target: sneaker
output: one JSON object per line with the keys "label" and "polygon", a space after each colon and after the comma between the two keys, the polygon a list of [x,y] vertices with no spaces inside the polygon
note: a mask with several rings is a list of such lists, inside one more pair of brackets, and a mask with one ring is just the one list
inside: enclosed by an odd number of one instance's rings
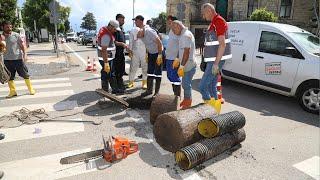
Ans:
{"label": "sneaker", "polygon": [[143,75],[142,74],[137,77],[140,79],[142,79]]}

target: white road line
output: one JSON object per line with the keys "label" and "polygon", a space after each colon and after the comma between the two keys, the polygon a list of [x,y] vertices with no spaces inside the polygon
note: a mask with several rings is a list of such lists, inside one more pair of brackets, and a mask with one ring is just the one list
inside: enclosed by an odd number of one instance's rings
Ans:
{"label": "white road line", "polygon": [[[70,83],[57,83],[53,84],[43,84],[33,85],[33,88],[36,89],[54,88],[63,87],[72,87],[72,84]],[[16,87],[17,92],[18,91],[23,90],[27,90],[27,86],[18,86],[20,87]],[[0,90],[0,92],[7,92],[8,90],[8,88],[6,87],[1,87]]]}
{"label": "white road line", "polygon": [[36,110],[34,109],[44,108],[46,112],[57,111],[73,110],[78,107],[77,101],[61,101],[63,102],[53,103],[47,103],[35,104],[31,104],[15,106],[11,106],[1,107],[0,110],[0,117],[4,115],[7,115],[13,112],[21,109],[24,107],[30,110]]}
{"label": "white road line", "polygon": [[74,176],[81,174],[92,172],[97,170],[96,166],[100,167],[108,164],[101,160],[91,161],[91,164],[95,164],[90,168],[90,163],[86,164],[82,162],[73,164],[61,165],[60,160],[61,158],[81,153],[90,151],[92,149],[88,148],[84,149],[72,151],[49,155],[36,157],[27,159],[13,161],[0,164],[0,169],[5,172],[4,179],[11,180],[11,179],[18,180],[41,180],[45,179],[48,180],[64,178]]}
{"label": "white road line", "polygon": [[311,158],[301,162],[293,165],[293,167],[294,167],[306,174],[310,176],[316,180],[320,180],[320,158],[319,156],[315,156]]}
{"label": "white road line", "polygon": [[[51,79],[31,79],[31,83],[35,84],[36,83],[51,82],[67,81],[71,80],[68,78],[53,78]],[[25,84],[25,81],[23,80],[18,80],[20,81],[15,81],[16,86],[18,84]]]}
{"label": "white road line", "polygon": [[[84,59],[76,52],[69,46],[66,44],[65,45],[78,59],[85,65],[87,65],[87,61]],[[97,61],[96,60],[97,64],[96,62],[97,67],[99,67],[101,69],[102,68],[99,62]]]}
{"label": "white road line", "polygon": [[195,170],[187,170],[189,171],[185,171],[179,174],[182,178],[182,179],[187,180],[202,180],[200,176],[197,174]]}
{"label": "white road line", "polygon": [[43,92],[36,92],[36,94],[34,95],[30,95],[26,94],[22,96],[21,95],[13,98],[7,99],[5,100],[9,101],[13,100],[30,99],[34,99],[50,97],[55,97],[64,96],[73,95],[74,93],[74,91],[72,90],[65,90],[61,91],[57,91]]}
{"label": "white road line", "polygon": [[[1,133],[5,134],[6,138],[0,141],[0,144],[4,143],[30,139],[46,137],[51,136],[60,135],[69,133],[82,132],[84,131],[84,126],[83,122],[59,122],[53,121],[55,122],[43,122],[35,124],[29,125],[23,125],[19,127],[15,128],[11,128],[1,129]],[[67,120],[76,121],[81,121],[81,119],[69,119]]]}

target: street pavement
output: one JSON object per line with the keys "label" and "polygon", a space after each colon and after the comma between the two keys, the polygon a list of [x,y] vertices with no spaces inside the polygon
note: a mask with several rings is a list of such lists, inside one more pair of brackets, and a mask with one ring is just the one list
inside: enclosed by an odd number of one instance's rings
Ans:
{"label": "street pavement", "polygon": [[[145,110],[127,109],[117,104],[103,98],[93,91],[100,86],[99,72],[85,72],[87,58],[97,59],[95,47],[78,45],[74,43],[69,43],[61,46],[64,58],[56,59],[51,51],[47,53],[50,45],[42,46],[43,53],[39,47],[32,47],[35,58],[28,64],[37,95],[28,95],[24,82],[20,79],[16,81],[19,97],[11,99],[4,99],[7,92],[7,85],[0,85],[0,116],[6,115],[23,107],[33,110],[39,108],[44,108],[50,117],[55,117],[62,122],[45,122],[13,128],[1,127],[4,123],[0,121],[0,132],[5,134],[6,138],[0,141],[0,170],[5,172],[4,179],[128,179],[223,179],[229,180],[248,179],[319,179],[319,116],[304,112],[293,99],[254,88],[229,81],[223,81],[223,95],[227,102],[223,106],[222,113],[229,112],[235,110],[242,112],[246,117],[246,139],[243,143],[189,171],[183,171],[175,164],[173,154],[162,149],[153,139],[152,126],[149,122],[149,112]],[[139,151],[118,162],[111,164],[105,162],[101,159],[87,163],[79,163],[68,165],[59,165],[60,158],[82,152],[103,148],[102,136],[108,137],[112,135],[123,136],[138,142]],[[202,102],[198,87],[203,72],[198,69],[193,81],[193,106]],[[160,93],[171,94],[171,84],[167,81],[165,71]],[[48,62],[60,65],[48,67],[49,63],[43,64],[40,55],[52,57]],[[78,122],[82,120],[102,122],[101,126],[88,122]],[[141,82],[137,79],[135,90],[140,90]],[[130,60],[128,58],[126,66],[128,73]],[[7,122],[7,126],[16,124],[14,122]],[[56,68],[52,73],[50,68]],[[125,76],[126,83],[129,78]]]}

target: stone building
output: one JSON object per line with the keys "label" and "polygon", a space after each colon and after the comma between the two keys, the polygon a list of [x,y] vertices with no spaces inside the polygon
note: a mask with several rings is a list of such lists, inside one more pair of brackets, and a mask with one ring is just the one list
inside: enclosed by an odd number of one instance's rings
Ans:
{"label": "stone building", "polygon": [[[167,14],[173,15],[177,17],[184,22],[184,23],[195,35],[197,43],[201,42],[202,38],[203,30],[207,28],[209,22],[204,21],[201,15],[201,5],[208,2],[214,4],[218,13],[224,17],[228,21],[240,21],[247,20],[254,10],[258,8],[265,8],[269,11],[271,11],[279,18],[278,22],[283,23],[291,24],[316,33],[317,23],[316,18],[313,7],[314,0],[167,0]],[[317,0],[318,10],[319,13],[319,0]]]}

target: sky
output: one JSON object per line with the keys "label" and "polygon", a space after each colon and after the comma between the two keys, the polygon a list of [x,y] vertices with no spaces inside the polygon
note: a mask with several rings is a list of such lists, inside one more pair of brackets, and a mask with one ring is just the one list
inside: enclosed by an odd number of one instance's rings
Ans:
{"label": "sky", "polygon": [[[133,0],[58,0],[62,6],[67,6],[71,7],[71,13],[69,18],[72,28],[76,31],[81,31],[80,27],[82,19],[87,12],[92,12],[96,18],[97,24],[97,29],[107,24],[109,20],[114,19],[117,13],[121,13],[126,17],[125,19],[124,30],[127,31],[131,29],[133,25],[133,21],[131,20],[133,17]],[[166,11],[166,0],[135,0],[135,15],[144,15],[145,21],[154,17],[157,17],[159,13]],[[18,0],[18,4],[21,8],[25,0]]]}

